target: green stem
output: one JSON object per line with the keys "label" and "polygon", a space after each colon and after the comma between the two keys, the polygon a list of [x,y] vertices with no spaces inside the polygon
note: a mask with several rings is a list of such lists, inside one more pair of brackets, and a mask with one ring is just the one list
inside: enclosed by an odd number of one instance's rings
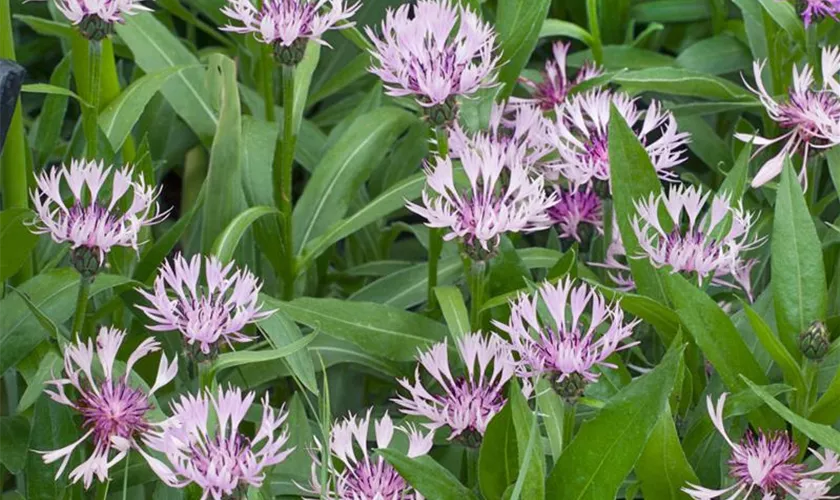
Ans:
{"label": "green stem", "polygon": [[124,471],[123,482],[123,497],[122,495],[123,500],[126,500],[127,496],[128,482],[128,473],[130,461],[130,449],[126,456],[125,467]]}
{"label": "green stem", "polygon": [[466,447],[464,450],[464,458],[466,467],[467,479],[467,486],[471,488],[475,487],[478,483],[478,472],[479,450],[476,448],[472,448]]}
{"label": "green stem", "polygon": [[98,117],[101,88],[102,47],[100,41],[88,40],[89,54],[89,94],[87,98],[89,106],[83,113],[83,121],[85,137],[87,146],[86,151],[86,155],[88,160],[96,159],[98,154]]}
{"label": "green stem", "polygon": [[274,94],[274,72],[275,64],[273,58],[273,50],[270,44],[262,44],[261,65],[261,89],[263,97],[265,110],[265,119],[269,122],[275,122],[276,120],[274,105],[275,101]]}
{"label": "green stem", "polygon": [[468,267],[467,272],[471,296],[470,309],[470,324],[473,330],[477,330],[483,328],[481,311],[486,297],[488,270],[487,262],[468,260]]}
{"label": "green stem", "polygon": [[597,8],[598,0],[587,0],[587,11],[589,32],[592,38],[592,43],[591,48],[594,60],[600,66],[603,62],[603,51],[599,24]]}
{"label": "green stem", "polygon": [[281,216],[283,221],[284,268],[283,273],[284,289],[283,298],[290,301],[294,295],[294,286],[296,270],[294,253],[292,217],[293,213],[292,192],[294,154],[297,136],[294,127],[294,67],[283,65],[282,70],[283,92],[283,111],[284,115],[283,130],[283,139],[279,149],[279,155],[275,155],[274,175],[275,179],[275,200],[279,199]]}
{"label": "green stem", "polygon": [[564,402],[563,423],[563,446],[565,450],[573,439],[576,419],[576,405]]}
{"label": "green stem", "polygon": [[[443,230],[438,228],[431,228],[429,231],[429,246],[428,253],[429,257],[427,283],[427,307],[430,312],[436,308],[436,297],[434,293],[434,289],[437,285],[438,266],[439,260],[443,245]],[[435,130],[437,151],[436,154],[440,157],[445,157],[449,155],[448,136],[445,127],[440,127]]]}
{"label": "green stem", "polygon": [[95,495],[96,500],[105,500],[107,497],[110,484],[110,480],[106,480],[108,481],[102,483],[98,483],[96,489],[96,497]]}
{"label": "green stem", "polygon": [[89,296],[90,288],[92,282],[92,278],[87,278],[83,276],[80,279],[74,319],[71,332],[71,339],[75,339],[77,335],[81,332],[84,323]]}

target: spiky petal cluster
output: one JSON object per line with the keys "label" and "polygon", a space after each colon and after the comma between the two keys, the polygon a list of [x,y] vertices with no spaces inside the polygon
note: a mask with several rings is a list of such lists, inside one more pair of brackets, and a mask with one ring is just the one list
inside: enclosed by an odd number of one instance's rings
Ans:
{"label": "spiky petal cluster", "polygon": [[757,435],[749,430],[739,443],[733,442],[727,434],[724,424],[724,406],[727,394],[723,393],[715,405],[709,395],[707,399],[707,406],[712,422],[732,450],[729,466],[730,476],[736,481],[732,486],[718,490],[690,484],[682,490],[696,500],[706,500],[725,496],[728,500],[735,500],[761,497],[766,500],[780,500],[789,495],[798,500],[813,500],[835,498],[827,495],[830,488],[830,479],[818,479],[819,476],[824,476],[840,473],[840,461],[835,451],[827,450],[823,456],[815,450],[811,450],[820,465],[811,471],[806,471],[806,465],[796,462],[798,447],[786,433],[766,433],[759,431]]}
{"label": "spiky petal cluster", "polygon": [[[121,169],[105,168],[103,162],[72,160],[69,169],[63,165],[44,172],[36,177],[37,188],[32,192],[31,197],[37,216],[32,226],[33,233],[49,234],[56,243],[71,242],[74,254],[90,254],[93,266],[97,267],[103,264],[107,253],[116,246],[138,249],[138,236],[141,228],[160,222],[167,214],[159,212],[156,200],[160,190],[146,185],[142,179],[134,181],[131,168],[127,166]],[[70,203],[65,203],[63,190],[66,186],[73,198]]]}
{"label": "spiky petal cluster", "polygon": [[[755,214],[744,210],[741,206],[731,206],[730,196],[725,193],[713,196],[709,210],[703,215],[711,194],[694,187],[676,185],[665,193],[634,202],[637,213],[631,222],[643,254],[656,267],[670,266],[674,272],[695,276],[700,286],[708,277],[714,285],[743,289],[749,296],[751,292],[750,271],[755,262],[745,257],[745,253],[761,245],[765,239],[751,236],[751,229],[756,219]],[[668,221],[663,226],[659,216],[660,206],[668,213]],[[687,218],[687,226],[682,225]]]}
{"label": "spiky petal cluster", "polygon": [[601,75],[602,71],[598,66],[588,61],[584,64],[573,78],[569,78],[566,67],[566,60],[570,44],[557,41],[552,45],[553,59],[546,60],[545,69],[542,75],[542,81],[538,82],[522,77],[519,80],[532,90],[533,94],[530,99],[512,98],[513,103],[536,103],[544,111],[550,111],[564,103],[572,88],[577,85]]}
{"label": "spiky petal cluster", "polygon": [[603,262],[589,262],[590,265],[607,269],[609,275],[615,284],[615,289],[626,292],[631,291],[635,289],[635,282],[632,277],[630,268],[627,262],[626,250],[623,243],[619,229],[615,221],[615,215],[614,213],[612,231],[610,244],[608,245]]}
{"label": "spiky petal cluster", "polygon": [[324,45],[328,44],[321,38],[329,29],[342,29],[352,27],[353,23],[349,22],[338,25],[343,21],[348,21],[361,6],[360,2],[348,6],[347,0],[263,0],[261,8],[255,7],[251,0],[227,0],[227,5],[221,9],[222,13],[235,22],[241,23],[241,25],[228,24],[220,29],[243,34],[253,33],[258,40],[267,44],[279,44],[285,47],[289,47],[299,40],[311,40]]}
{"label": "spiky petal cluster", "polygon": [[[148,329],[156,331],[180,331],[185,343],[200,350],[204,355],[215,354],[222,342],[230,346],[235,342],[248,342],[253,339],[241,331],[246,325],[270,316],[275,311],[264,311],[259,301],[260,281],[246,269],[234,269],[233,263],[224,265],[213,256],[205,258],[197,255],[188,261],[179,254],[172,261],[163,263],[151,294],[139,288],[139,293],[150,302],[150,306],[138,306],[153,323]],[[201,271],[202,261],[204,265],[203,281]]]}
{"label": "spiky petal cluster", "polygon": [[[146,413],[153,408],[149,398],[160,388],[168,383],[176,376],[178,368],[177,358],[170,363],[162,354],[155,382],[148,392],[129,383],[132,368],[143,357],[160,349],[160,344],[152,338],[147,338],[130,354],[123,370],[117,374],[115,361],[126,334],[118,329],[103,327],[96,338],[95,347],[91,338],[85,342],[79,339],[64,349],[64,377],[48,381],[46,385],[54,387],[45,391],[52,400],[76,410],[82,417],[82,426],[86,431],[80,439],[63,448],[42,453],[45,464],[61,460],[56,479],[61,475],[77,447],[90,438],[94,450],[85,461],[70,472],[69,477],[73,483],[82,480],[86,489],[90,486],[95,476],[102,483],[108,479],[109,469],[127,455],[130,449],[139,450],[139,438],[149,430],[151,424],[147,421]],[[69,387],[77,394],[67,394]]]}
{"label": "spiky petal cluster", "polygon": [[547,228],[551,223],[545,210],[556,202],[553,196],[545,195],[543,176],[532,176],[527,161],[518,149],[509,147],[503,143],[491,141],[483,142],[474,142],[459,152],[460,160],[469,182],[469,186],[456,186],[453,174],[453,163],[450,157],[436,157],[426,168],[426,188],[423,193],[423,206],[408,202],[409,209],[425,218],[429,227],[447,229],[446,240],[458,238],[463,242],[468,252],[478,260],[494,253],[504,233],[529,232]]}
{"label": "spiky petal cluster", "polygon": [[644,112],[637,104],[637,100],[623,93],[596,89],[570,97],[563,106],[555,108],[555,118],[544,118],[543,133],[546,141],[553,146],[559,157],[555,160],[547,163],[546,167],[553,175],[545,174],[552,179],[563,177],[577,187],[595,181],[610,182],[610,165],[608,151],[608,132],[611,104],[615,106],[628,125],[633,129],[646,151],[659,177],[664,180],[673,181],[679,179],[672,169],[684,161],[685,146],[689,139],[689,134],[678,131],[676,120],[672,113],[662,110],[658,101],[652,101]]}
{"label": "spiky petal cluster", "polygon": [[[793,83],[788,92],[787,102],[777,102],[766,89],[762,81],[762,72],[765,62],[756,61],[753,65],[756,89],[745,83],[750,90],[756,93],[771,119],[780,125],[786,132],[779,137],[771,138],[748,134],[735,134],[736,138],[746,142],[754,142],[760,150],[778,142],[785,142],[780,152],[763,164],[751,183],[753,187],[758,187],[777,177],[782,170],[785,159],[797,152],[802,152],[805,163],[813,149],[824,150],[840,143],[840,83],[837,79],[837,74],[840,69],[840,47],[823,47],[821,60],[822,84],[816,86],[812,67],[806,63],[800,72],[794,66]],[[800,176],[804,182],[806,171],[804,161]]]}
{"label": "spiky petal cluster", "polygon": [[256,433],[252,439],[241,433],[239,427],[255,398],[253,391],[243,395],[239,388],[219,389],[217,395],[207,391],[199,395],[185,395],[172,404],[173,415],[156,430],[147,435],[145,441],[149,448],[165,455],[166,463],[155,459],[151,467],[168,486],[182,488],[194,483],[203,490],[202,499],[238,498],[250,486],[261,488],[268,468],[282,462],[294,449],[283,449],[289,437],[286,429],[281,429],[288,415],[284,408],[277,411],[270,407],[267,396],[262,399],[262,416]]}
{"label": "spiky petal cluster", "polygon": [[394,10],[388,10],[381,27],[381,38],[370,28],[365,29],[374,46],[371,53],[376,62],[370,70],[382,79],[389,95],[396,96],[414,95],[420,105],[426,107],[440,105],[458,96],[468,96],[480,89],[495,85],[493,77],[499,58],[494,54],[495,36],[491,25],[482,21],[477,14],[457,2],[453,5],[452,0],[418,0],[413,6],[407,3]]}
{"label": "spiky petal cluster", "polygon": [[840,1],[836,0],[804,0],[804,5],[801,13],[805,26],[808,27],[812,22],[821,20],[823,18],[830,17],[837,21],[840,10]]}
{"label": "spiky petal cluster", "polygon": [[[330,464],[328,484],[322,486],[320,474],[324,452],[320,443],[315,442],[319,456],[313,457],[310,482],[310,492],[323,498],[340,500],[379,499],[422,500],[423,497],[410,486],[391,465],[380,456],[371,456],[367,438],[371,422],[371,408],[362,419],[351,415],[335,423],[330,433],[329,450],[332,456],[341,462],[341,467]],[[409,439],[408,457],[413,458],[427,454],[433,444],[433,434],[419,432],[413,425],[395,426],[386,411],[381,419],[373,421],[376,449],[384,449],[390,446],[396,430],[405,434]]]}
{"label": "spiky petal cluster", "polygon": [[[495,325],[510,336],[512,348],[518,359],[516,365],[518,377],[546,376],[553,385],[571,378],[593,383],[600,377],[596,367],[616,368],[606,360],[613,353],[630,347],[636,343],[623,343],[632,333],[639,321],[625,321],[623,312],[617,304],[608,304],[602,295],[584,283],[575,286],[575,282],[568,278],[554,285],[546,281],[532,297],[525,293],[510,301],[511,316],[507,323],[494,321]],[[550,321],[537,312],[543,307],[549,312]]]}
{"label": "spiky petal cluster", "polygon": [[459,122],[455,121],[448,131],[449,149],[450,156],[457,158],[471,149],[485,150],[493,144],[497,144],[511,150],[526,164],[532,167],[538,167],[540,162],[551,150],[551,146],[542,140],[542,136],[539,132],[541,125],[541,112],[536,106],[524,104],[517,106],[512,106],[505,103],[494,103],[491,109],[488,129],[477,131],[469,131],[464,129]]}
{"label": "spiky petal cluster", "polygon": [[557,202],[548,209],[548,215],[559,231],[560,238],[571,238],[578,242],[583,242],[582,235],[588,232],[584,225],[585,224],[599,233],[603,235],[603,219],[601,199],[591,186],[579,189],[569,190],[561,188],[556,188]]}
{"label": "spiky petal cluster", "polygon": [[[432,430],[447,426],[451,429],[449,439],[458,439],[471,446],[477,445],[486,430],[487,425],[494,415],[499,412],[506,402],[503,392],[503,386],[515,374],[510,349],[506,342],[494,334],[485,337],[480,331],[463,336],[457,343],[457,349],[466,371],[465,376],[453,376],[449,358],[447,341],[435,345],[428,350],[419,354],[414,380],[400,379],[399,384],[408,392],[407,396],[399,396],[393,400],[404,414],[422,417],[428,422],[423,425]],[[425,388],[420,377],[420,366],[438,383],[443,394],[434,394]]]}
{"label": "spiky petal cluster", "polygon": [[77,25],[94,17],[98,18],[99,21],[110,24],[124,22],[124,16],[129,15],[133,15],[143,11],[151,11],[151,9],[141,4],[141,0],[55,0],[55,6],[72,24]]}

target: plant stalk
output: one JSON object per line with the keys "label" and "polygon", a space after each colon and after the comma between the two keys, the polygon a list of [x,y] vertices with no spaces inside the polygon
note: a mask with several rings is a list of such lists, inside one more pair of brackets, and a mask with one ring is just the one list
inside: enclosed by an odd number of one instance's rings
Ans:
{"label": "plant stalk", "polygon": [[274,165],[275,201],[279,203],[283,228],[284,265],[283,270],[283,298],[290,301],[293,297],[296,268],[293,240],[293,231],[292,218],[293,212],[292,191],[294,155],[297,137],[294,128],[294,67],[283,65],[282,70],[283,96],[283,139],[276,149]]}
{"label": "plant stalk", "polygon": [[75,313],[71,333],[71,339],[75,339],[82,330],[84,324],[89,297],[90,289],[93,279],[82,276],[80,278]]}
{"label": "plant stalk", "polygon": [[576,405],[565,402],[564,401],[563,423],[563,440],[562,445],[565,450],[573,439],[576,419]]}
{"label": "plant stalk", "polygon": [[88,40],[89,56],[88,66],[89,76],[89,82],[90,86],[87,98],[89,106],[83,113],[83,125],[86,142],[86,155],[88,160],[93,160],[97,158],[98,154],[98,115],[100,102],[101,86],[102,60],[102,46],[101,41]]}
{"label": "plant stalk", "polygon": [[[438,265],[443,243],[443,230],[439,228],[430,228],[429,231],[428,266],[427,289],[427,309],[430,311],[434,310],[437,305],[434,289],[437,285]],[[437,155],[442,158],[448,156],[449,152],[447,133],[445,127],[438,127],[435,132],[436,138]]]}
{"label": "plant stalk", "polygon": [[469,259],[467,262],[469,269],[464,270],[467,272],[471,297],[470,306],[470,325],[473,330],[478,330],[483,328],[482,308],[486,299],[487,291],[488,272],[489,268],[487,261],[477,261]]}

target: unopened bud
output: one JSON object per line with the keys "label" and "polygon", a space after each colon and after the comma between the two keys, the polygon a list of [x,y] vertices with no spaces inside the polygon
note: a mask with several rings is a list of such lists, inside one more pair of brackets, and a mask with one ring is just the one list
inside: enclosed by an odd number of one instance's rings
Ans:
{"label": "unopened bud", "polygon": [[828,351],[830,342],[827,329],[825,323],[821,321],[814,321],[809,328],[800,334],[799,343],[801,351],[806,358],[816,361],[821,360]]}

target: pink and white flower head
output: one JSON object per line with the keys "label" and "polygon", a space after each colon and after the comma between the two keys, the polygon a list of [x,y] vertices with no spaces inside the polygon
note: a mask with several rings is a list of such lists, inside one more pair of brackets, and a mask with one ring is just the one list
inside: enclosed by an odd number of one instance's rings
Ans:
{"label": "pink and white flower head", "polygon": [[[317,456],[313,455],[309,492],[322,498],[341,500],[376,499],[422,500],[424,498],[408,484],[391,465],[380,456],[374,457],[371,452],[376,449],[384,449],[390,447],[396,430],[404,433],[409,441],[407,456],[413,458],[427,454],[433,445],[433,433],[424,434],[410,424],[395,426],[387,412],[378,420],[371,420],[371,408],[363,418],[351,415],[335,423],[330,433],[329,451],[332,457],[341,462],[341,467],[336,467],[334,463],[330,463],[327,484],[322,486],[320,474],[324,457],[324,451],[321,443],[316,440]],[[368,436],[371,422],[373,422],[376,448],[368,446]]]}
{"label": "pink and white flower head", "polygon": [[567,73],[566,62],[567,55],[570,48],[570,44],[557,41],[552,45],[553,59],[546,61],[541,83],[521,77],[520,81],[532,90],[533,94],[530,99],[514,98],[510,99],[514,104],[527,103],[535,103],[544,111],[550,111],[564,103],[573,87],[601,75],[603,71],[592,62],[586,61],[574,77],[570,79]]}
{"label": "pink and white flower head", "polygon": [[262,416],[256,433],[252,439],[238,429],[255,398],[253,391],[243,395],[239,388],[219,389],[215,395],[208,390],[196,396],[187,394],[172,404],[173,415],[156,430],[149,433],[144,440],[147,446],[165,456],[165,462],[153,458],[152,468],[167,485],[180,489],[194,483],[203,490],[202,499],[212,498],[216,500],[231,498],[242,498],[248,487],[260,488],[269,468],[284,461],[294,449],[284,449],[289,437],[287,429],[282,428],[289,413],[282,408],[278,411],[269,406],[267,395],[262,399]]}
{"label": "pink and white flower head", "polygon": [[[81,438],[65,447],[50,452],[40,452],[46,464],[61,460],[56,479],[62,474],[77,447],[90,438],[94,448],[88,459],[71,471],[69,477],[74,484],[81,479],[85,488],[89,488],[95,475],[99,482],[107,482],[110,468],[124,458],[132,448],[139,451],[139,439],[154,425],[147,420],[147,413],[153,409],[151,396],[175,377],[178,369],[177,358],[169,362],[165,355],[161,356],[156,379],[151,389],[147,390],[130,383],[131,370],[140,359],[160,349],[160,344],[152,338],[147,338],[130,354],[123,370],[118,371],[116,356],[126,336],[124,332],[114,328],[102,327],[94,344],[90,338],[85,342],[79,339],[66,346],[64,353],[64,378],[56,378],[46,383],[54,388],[45,390],[46,394],[53,400],[76,410],[82,417],[82,427],[87,430]],[[67,389],[72,389],[76,394],[68,394]]]}
{"label": "pink and white flower head", "polygon": [[[599,370],[617,367],[606,360],[614,353],[630,347],[637,343],[622,343],[630,337],[639,320],[625,321],[623,312],[617,304],[608,304],[602,295],[584,283],[575,286],[574,280],[566,278],[554,285],[549,282],[544,282],[533,296],[523,293],[510,302],[511,315],[508,323],[493,321],[495,325],[510,336],[512,349],[516,357],[516,375],[523,378],[545,377],[552,385],[557,393],[567,401],[573,403],[582,395],[586,385],[596,381],[600,375]],[[539,312],[543,307],[548,311],[547,317]]]}
{"label": "pink and white flower head", "polygon": [[658,101],[652,101],[645,112],[637,106],[637,99],[623,93],[597,89],[572,96],[563,106],[555,108],[555,118],[544,118],[543,132],[545,141],[552,145],[559,157],[546,165],[546,177],[552,180],[562,177],[567,179],[574,187],[598,181],[610,183],[610,167],[608,151],[608,133],[611,105],[615,105],[618,111],[633,130],[644,147],[659,177],[666,181],[677,181],[679,176],[672,169],[685,160],[685,146],[689,140],[689,133],[678,132],[676,120],[671,112],[663,111]]}
{"label": "pink and white flower head", "polygon": [[348,6],[347,0],[263,0],[261,8],[254,7],[252,0],[227,0],[227,4],[220,11],[238,25],[228,24],[220,29],[243,34],[253,33],[260,42],[273,45],[275,57],[279,63],[293,67],[302,60],[308,39],[323,45],[329,45],[321,38],[328,30],[349,28],[355,24],[348,20],[360,9],[361,1]]}
{"label": "pink and white flower head", "polygon": [[126,15],[133,15],[145,11],[152,11],[147,7],[141,4],[141,0],[55,0],[55,6],[72,24],[78,27],[83,36],[91,40],[99,41],[113,33],[113,23],[124,23]]}
{"label": "pink and white flower head", "polygon": [[[503,392],[504,386],[514,373],[514,366],[510,348],[504,340],[494,334],[485,337],[480,331],[466,335],[457,341],[457,349],[466,371],[464,376],[453,376],[447,341],[432,346],[428,351],[420,353],[413,383],[404,378],[397,381],[409,394],[393,399],[404,414],[418,416],[428,421],[424,425],[432,431],[447,425],[451,431],[448,439],[457,439],[468,446],[478,447],[492,417],[500,411],[506,402]],[[436,381],[442,394],[436,394],[430,383],[428,390],[420,378],[420,366]]]}
{"label": "pink and white flower head", "polygon": [[805,4],[801,13],[806,28],[813,22],[821,20],[823,18],[830,17],[838,22],[838,13],[840,13],[840,1],[836,0],[805,0],[801,3]]}
{"label": "pink and white flower head", "polygon": [[591,186],[580,189],[570,190],[559,188],[554,188],[557,195],[557,202],[548,209],[548,215],[559,232],[560,237],[566,239],[572,239],[583,245],[589,246],[594,231],[603,235],[603,224],[602,203],[600,198]]}
{"label": "pink and white flower head", "polygon": [[[38,234],[49,234],[56,243],[71,242],[71,260],[78,271],[85,277],[93,277],[105,262],[106,256],[114,246],[139,249],[138,237],[142,228],[158,223],[165,217],[167,213],[160,213],[156,201],[160,190],[146,185],[143,180],[133,180],[132,169],[127,166],[121,169],[105,168],[102,162],[73,160],[69,169],[63,165],[44,172],[36,177],[37,188],[32,192],[31,197],[37,216],[32,225],[32,231]],[[72,197],[66,204],[62,191],[64,187],[69,188]]]}
{"label": "pink and white flower head", "polygon": [[724,405],[727,394],[723,393],[715,405],[710,395],[706,398],[711,421],[733,451],[729,462],[729,474],[736,481],[732,486],[720,489],[712,489],[691,484],[681,489],[695,500],[706,500],[722,497],[732,500],[759,498],[766,500],[782,500],[789,495],[797,500],[811,500],[837,498],[826,494],[830,489],[830,479],[820,479],[840,472],[840,461],[834,451],[826,450],[824,456],[814,449],[810,450],[821,466],[807,472],[805,464],[795,462],[799,449],[786,432],[766,433],[760,430],[757,434],[748,430],[745,436],[737,443],[733,442],[728,435],[724,424]]}
{"label": "pink and white flower head", "polygon": [[613,220],[610,243],[605,253],[605,258],[603,262],[588,262],[591,266],[605,268],[614,284],[614,289],[624,292],[629,292],[635,290],[635,282],[632,277],[630,268],[628,264],[626,252],[616,220],[616,214],[613,212]]}
{"label": "pink and white flower head", "polygon": [[765,62],[756,61],[753,65],[756,89],[745,83],[750,90],[756,93],[771,119],[780,125],[786,132],[779,137],[771,138],[747,134],[734,134],[737,139],[747,142],[753,142],[760,147],[758,151],[778,142],[785,142],[780,152],[762,165],[751,184],[754,187],[758,187],[777,177],[782,170],[785,159],[798,152],[802,153],[804,162],[800,175],[803,184],[807,178],[805,164],[813,150],[823,150],[840,143],[840,83],[837,79],[837,74],[840,69],[840,47],[823,47],[821,56],[822,84],[816,85],[813,75],[813,69],[806,63],[800,72],[794,67],[793,84],[788,93],[788,99],[784,102],[777,102],[767,91],[762,81],[762,72]]}
{"label": "pink and white flower head", "polygon": [[382,79],[390,96],[412,96],[424,107],[431,122],[437,126],[453,122],[457,112],[455,98],[459,96],[469,96],[482,88],[495,86],[495,71],[500,59],[494,53],[496,37],[491,25],[482,21],[478,15],[466,7],[451,0],[418,0],[413,6],[407,3],[394,10],[388,10],[381,27],[381,37],[368,27],[366,33],[375,46],[371,53],[375,61],[370,71]]}
{"label": "pink and white flower head", "polygon": [[[194,354],[215,356],[223,343],[231,347],[234,342],[248,342],[254,339],[242,332],[245,326],[270,316],[275,311],[264,311],[259,300],[259,294],[262,284],[248,269],[234,269],[233,262],[225,265],[213,256],[204,258],[198,255],[192,257],[189,261],[179,254],[172,261],[163,263],[151,294],[138,288],[138,292],[150,302],[150,306],[138,306],[153,323],[148,329],[155,331],[180,331],[186,345],[194,349]],[[203,281],[201,271],[202,261],[204,265]]]}
{"label": "pink and white flower head", "polygon": [[546,194],[542,176],[533,176],[526,160],[519,150],[498,142],[489,141],[485,143],[475,143],[459,152],[460,160],[469,182],[466,186],[456,185],[451,157],[436,157],[426,168],[426,188],[423,193],[421,206],[408,201],[407,208],[425,218],[428,227],[448,229],[445,240],[459,239],[463,243],[465,250],[475,261],[486,261],[495,254],[502,236],[507,233],[530,232],[547,228],[551,223],[545,211],[556,202],[555,198]]}
{"label": "pink and white flower head", "polygon": [[[750,272],[756,261],[744,257],[747,252],[763,244],[765,239],[751,236],[751,230],[757,218],[755,214],[744,210],[742,206],[731,206],[730,196],[725,193],[714,196],[709,210],[703,215],[711,194],[694,187],[675,185],[667,192],[654,197],[652,193],[647,200],[636,200],[635,205],[637,213],[631,222],[643,253],[641,257],[648,258],[655,267],[671,266],[673,272],[693,275],[701,287],[707,278],[715,285],[741,289],[751,297]],[[662,206],[668,215],[668,221],[663,226],[658,215]],[[687,225],[682,224],[687,218]]]}

